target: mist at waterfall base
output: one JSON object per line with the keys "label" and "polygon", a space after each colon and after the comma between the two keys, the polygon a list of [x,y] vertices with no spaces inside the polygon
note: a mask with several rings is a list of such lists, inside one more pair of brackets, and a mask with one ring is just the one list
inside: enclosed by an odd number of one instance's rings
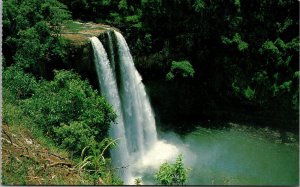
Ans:
{"label": "mist at waterfall base", "polygon": [[[191,169],[189,173],[187,184],[194,185],[225,185],[229,184],[234,185],[299,185],[299,145],[297,139],[292,143],[282,143],[279,132],[266,128],[254,128],[237,125],[234,127],[223,128],[217,129],[199,128],[193,132],[183,136],[172,132],[159,133],[159,137],[168,143],[176,146],[179,153],[182,153],[184,157],[183,161],[185,166]],[[153,175],[158,169],[157,167],[156,170],[146,171],[143,176],[143,180],[145,184],[156,184]],[[157,154],[164,151],[162,148]]]}
{"label": "mist at waterfall base", "polygon": [[[102,93],[118,114],[117,124],[113,124],[109,134],[115,138],[119,138],[118,147],[111,150],[113,163],[115,167],[127,166],[118,170],[118,174],[123,178],[125,184],[134,184],[134,179],[141,177],[144,184],[155,184],[154,177],[155,173],[163,162],[174,162],[177,156],[182,153],[184,157],[184,162],[185,166],[190,168],[188,184],[247,184],[251,185],[260,184],[294,185],[299,183],[298,174],[298,146],[285,144],[270,140],[262,134],[252,130],[235,128],[217,130],[201,128],[183,137],[180,137],[174,133],[160,133],[157,135],[154,117],[150,104],[139,74],[135,69],[132,58],[125,40],[120,33],[114,32],[117,41],[118,51],[109,51],[110,56],[116,52],[119,54],[120,78],[120,84],[118,87],[114,71],[116,65],[115,62],[109,62],[106,52],[100,41],[96,38],[91,38],[94,51],[95,61],[98,77]],[[113,45],[113,41],[109,41],[109,45]],[[110,46],[110,50],[114,50]]]}

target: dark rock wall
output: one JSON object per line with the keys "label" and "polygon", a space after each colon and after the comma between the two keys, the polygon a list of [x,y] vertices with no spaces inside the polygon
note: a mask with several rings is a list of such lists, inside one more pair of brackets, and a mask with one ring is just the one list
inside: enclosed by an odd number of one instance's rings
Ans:
{"label": "dark rock wall", "polygon": [[[92,86],[96,89],[99,90],[99,86],[94,60],[94,55],[92,46],[90,42],[86,42],[85,44],[81,45],[75,45],[71,43],[70,43],[68,48],[67,50],[67,54],[68,54],[65,60],[67,69],[72,69],[79,74],[80,74],[83,79],[87,79]],[[109,51],[108,44],[108,40],[106,32],[104,32],[97,36],[102,43],[106,50],[107,51]]]}

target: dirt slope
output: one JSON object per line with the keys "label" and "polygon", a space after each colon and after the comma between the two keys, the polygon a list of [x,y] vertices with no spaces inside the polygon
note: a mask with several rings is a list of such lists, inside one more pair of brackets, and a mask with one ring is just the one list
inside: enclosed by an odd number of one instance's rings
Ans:
{"label": "dirt slope", "polygon": [[[77,169],[75,163],[68,159],[67,153],[50,151],[50,150],[41,144],[35,139],[31,135],[27,129],[21,128],[17,131],[11,128],[7,125],[2,125],[2,184],[9,185],[78,185],[91,184],[91,182],[85,179],[84,174]],[[98,184],[101,184],[100,180]]]}

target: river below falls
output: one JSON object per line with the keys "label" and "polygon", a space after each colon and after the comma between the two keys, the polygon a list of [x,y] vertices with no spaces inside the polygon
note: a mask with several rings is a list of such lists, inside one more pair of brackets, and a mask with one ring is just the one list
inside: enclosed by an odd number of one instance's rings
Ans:
{"label": "river below falls", "polygon": [[282,141],[281,134],[277,131],[266,128],[252,128],[233,124],[229,127],[216,129],[200,128],[184,136],[180,136],[172,132],[164,133],[160,133],[160,144],[174,149],[164,148],[160,149],[156,147],[149,157],[144,159],[149,163],[153,163],[152,167],[148,166],[135,172],[136,176],[142,178],[144,184],[156,184],[153,176],[163,161],[157,162],[153,156],[159,157],[161,155],[174,155],[168,156],[169,162],[173,162],[178,154],[182,153],[184,157],[184,163],[186,167],[190,168],[189,177],[187,184],[194,185],[225,185],[229,184],[236,185],[299,185],[299,145],[297,135],[290,133]]}

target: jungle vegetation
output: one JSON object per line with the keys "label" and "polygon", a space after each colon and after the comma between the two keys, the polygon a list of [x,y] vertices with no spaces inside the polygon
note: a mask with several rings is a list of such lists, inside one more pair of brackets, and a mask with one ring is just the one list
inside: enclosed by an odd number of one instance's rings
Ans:
{"label": "jungle vegetation", "polygon": [[[3,123],[10,125],[33,125],[58,146],[72,152],[75,157],[80,158],[83,148],[90,147],[86,153],[92,155],[94,149],[100,149],[100,142],[109,138],[108,131],[110,124],[115,120],[116,115],[112,108],[93,86],[72,69],[64,69],[65,65],[72,62],[66,61],[68,42],[60,35],[64,22],[70,20],[90,21],[107,24],[120,29],[125,36],[135,60],[136,66],[142,75],[153,106],[159,120],[167,128],[178,130],[188,130],[200,122],[215,121],[247,121],[250,125],[259,124],[298,131],[299,100],[299,39],[298,35],[299,21],[299,2],[291,0],[228,0],[211,1],[207,0],[77,0],[3,0],[3,37],[2,41],[3,93]],[[160,183],[165,184],[160,171],[156,176]],[[120,184],[119,180],[115,179],[113,184]],[[105,174],[96,172],[100,177]],[[104,157],[109,158],[108,152]],[[165,165],[169,170],[171,166]]]}

